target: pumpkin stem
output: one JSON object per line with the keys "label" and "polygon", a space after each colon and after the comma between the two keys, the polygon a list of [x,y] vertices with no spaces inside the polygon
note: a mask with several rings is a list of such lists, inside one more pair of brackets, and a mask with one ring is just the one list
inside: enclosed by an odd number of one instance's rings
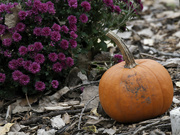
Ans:
{"label": "pumpkin stem", "polygon": [[120,50],[122,54],[125,61],[125,66],[123,67],[128,68],[130,69],[133,68],[137,65],[135,62],[134,58],[132,54],[129,50],[124,42],[121,38],[111,31],[109,31],[106,35],[112,40],[116,43]]}

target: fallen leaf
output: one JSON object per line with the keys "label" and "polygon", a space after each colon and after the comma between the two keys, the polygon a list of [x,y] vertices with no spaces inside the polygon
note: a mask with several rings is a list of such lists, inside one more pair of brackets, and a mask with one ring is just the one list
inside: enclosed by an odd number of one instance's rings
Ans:
{"label": "fallen leaf", "polygon": [[[99,93],[98,88],[98,86],[88,86],[90,87],[85,87],[85,90],[84,88],[83,92],[80,97],[81,97],[81,102],[85,104],[96,95]],[[87,105],[87,108],[97,108],[98,106],[99,101],[99,97],[96,98]]]}
{"label": "fallen leaf", "polygon": [[[6,135],[29,135],[31,133],[18,132],[8,132],[8,134]],[[43,135],[44,135],[44,134],[43,133]]]}
{"label": "fallen leaf", "polygon": [[176,86],[180,88],[180,82],[176,82]]}
{"label": "fallen leaf", "polygon": [[5,25],[9,26],[8,27],[8,28],[12,28],[15,27],[19,20],[18,14],[21,9],[21,5],[19,4],[17,5],[13,8],[11,9],[12,13],[13,14],[6,14],[5,17]]}
{"label": "fallen leaf", "polygon": [[174,33],[173,36],[175,36],[179,38],[180,38],[180,31],[178,31]]}
{"label": "fallen leaf", "polygon": [[82,129],[87,131],[90,132],[97,133],[98,132],[96,128],[96,126],[92,125],[94,126],[90,126],[82,127]]}
{"label": "fallen leaf", "polygon": [[65,124],[69,124],[70,122],[70,118],[69,114],[65,113],[62,118]]}
{"label": "fallen leaf", "polygon": [[114,135],[116,131],[117,130],[115,130],[111,128],[109,129],[105,129],[103,133],[107,133],[109,135]]}
{"label": "fallen leaf", "polygon": [[71,108],[71,106],[66,107],[60,106],[53,106],[55,107],[50,106],[48,107],[44,107],[45,110],[53,111],[54,110],[65,110]]}
{"label": "fallen leaf", "polygon": [[154,44],[154,39],[144,39],[143,43],[144,41],[144,44],[151,46],[155,45]]}
{"label": "fallen leaf", "polygon": [[180,99],[179,101],[176,97],[173,97],[173,103],[178,104],[180,103]]}
{"label": "fallen leaf", "polygon": [[144,29],[138,32],[139,35],[142,35],[147,37],[151,37],[155,34],[150,30],[152,29],[149,28],[145,29]]}
{"label": "fallen leaf", "polygon": [[55,132],[58,130],[53,129],[46,131],[44,130],[46,129],[38,129],[37,134],[38,135],[55,135]]}
{"label": "fallen leaf", "polygon": [[61,117],[61,115],[59,115],[50,119],[52,127],[55,128],[59,129],[63,127],[64,125],[65,127],[65,123]]}
{"label": "fallen leaf", "polygon": [[5,126],[0,127],[0,131],[1,135],[5,135],[8,131],[9,133],[10,128],[15,124],[13,123],[8,123],[4,125]]}

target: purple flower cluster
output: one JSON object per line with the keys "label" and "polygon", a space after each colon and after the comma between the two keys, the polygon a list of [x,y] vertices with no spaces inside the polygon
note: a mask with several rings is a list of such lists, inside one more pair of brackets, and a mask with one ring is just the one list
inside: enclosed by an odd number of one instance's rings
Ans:
{"label": "purple flower cluster", "polygon": [[40,81],[37,81],[35,84],[35,89],[39,91],[41,91],[45,90],[46,87],[44,82]]}
{"label": "purple flower cluster", "polygon": [[22,85],[27,85],[30,81],[30,77],[29,76],[24,74],[20,71],[19,70],[15,70],[12,74],[12,77],[14,81],[18,82]]}
{"label": "purple flower cluster", "polygon": [[12,44],[12,39],[10,38],[5,38],[7,39],[3,39],[2,43],[3,45],[8,47],[9,46]]}
{"label": "purple flower cluster", "polygon": [[77,0],[68,0],[69,7],[74,8],[74,9],[77,8],[78,5]]}
{"label": "purple flower cluster", "polygon": [[123,60],[123,56],[119,54],[115,54],[114,57],[118,62],[122,62]]}
{"label": "purple flower cluster", "polygon": [[60,83],[56,80],[52,80],[51,84],[53,88],[56,88],[54,89],[58,88],[59,84]]}
{"label": "purple flower cluster", "polygon": [[[2,42],[2,48],[0,48],[0,55],[10,58],[8,63],[8,67],[11,71],[12,81],[18,82],[19,85],[24,86],[34,83],[33,76],[38,76],[44,74],[44,72],[52,72],[59,73],[63,70],[74,65],[74,60],[70,57],[66,57],[64,50],[66,50],[70,47],[75,49],[77,46],[77,42],[76,40],[78,36],[76,33],[78,20],[77,16],[73,15],[69,15],[67,18],[68,24],[64,25],[60,25],[55,23],[50,26],[43,25],[44,13],[54,15],[56,11],[55,12],[54,4],[50,1],[44,3],[39,0],[28,0],[25,2],[26,8],[22,9],[18,12],[19,21],[15,26],[11,28],[1,23],[4,18],[0,20],[0,35],[4,35],[9,34],[4,38],[0,39]],[[10,9],[18,5],[18,3],[15,4],[0,4],[0,17],[1,19],[2,13],[12,13]],[[45,82],[41,81],[36,81],[34,84],[35,90],[42,91],[46,89]],[[84,1],[81,6],[87,12],[91,9],[91,5],[88,2]],[[77,8],[78,4],[77,0],[68,0],[68,3],[71,8]],[[58,88],[59,84],[58,80],[53,80],[50,84],[54,89]],[[0,73],[0,82],[4,82],[6,78],[6,74]],[[85,24],[88,20],[88,18],[84,17],[82,13],[82,17],[78,19]],[[32,40],[27,39],[27,35],[31,35],[31,37],[36,37]],[[29,22],[34,22],[36,25],[29,26]],[[57,47],[59,49],[54,49]],[[65,36],[69,36],[68,38]],[[13,59],[11,58],[13,55]],[[13,46],[16,45],[16,47]]]}
{"label": "purple flower cluster", "polygon": [[0,35],[4,34],[6,27],[5,29],[5,25],[0,24]]}
{"label": "purple flower cluster", "polygon": [[88,19],[87,15],[83,13],[83,14],[80,15],[80,19],[82,23],[87,23]]}
{"label": "purple flower cluster", "polygon": [[83,1],[81,4],[81,5],[84,9],[84,11],[90,11],[91,7],[90,3],[86,1]]}

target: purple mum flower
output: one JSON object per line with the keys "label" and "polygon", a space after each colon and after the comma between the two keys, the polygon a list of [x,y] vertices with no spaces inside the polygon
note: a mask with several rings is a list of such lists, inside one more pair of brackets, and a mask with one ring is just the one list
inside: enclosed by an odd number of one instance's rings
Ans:
{"label": "purple mum flower", "polygon": [[35,84],[35,89],[39,91],[41,91],[45,90],[45,83],[41,81],[37,81]]}
{"label": "purple mum flower", "polygon": [[4,34],[6,28],[5,25],[0,24],[0,35]]}
{"label": "purple mum flower", "polygon": [[69,7],[71,7],[75,9],[75,7],[76,9],[78,5],[77,0],[68,0]]}
{"label": "purple mum flower", "polygon": [[38,73],[39,71],[40,73],[41,68],[39,63],[35,62],[33,62],[29,67],[29,71],[30,71],[34,74]]}
{"label": "purple mum flower", "polygon": [[35,29],[34,27],[33,34],[37,36],[41,36],[41,28],[36,27]]}
{"label": "purple mum flower", "polygon": [[42,21],[42,17],[40,16],[35,16],[34,19],[35,22],[39,22],[39,25]]}
{"label": "purple mum flower", "polygon": [[2,12],[6,11],[6,7],[7,9],[6,5],[1,3],[0,6],[0,12]]}
{"label": "purple mum flower", "polygon": [[23,63],[24,59],[22,58],[18,58],[17,61],[19,67],[23,66]]}
{"label": "purple mum flower", "polygon": [[64,49],[65,50],[67,50],[69,46],[69,42],[67,40],[63,39],[62,40],[60,43],[60,47]]}
{"label": "purple mum flower", "polygon": [[43,46],[41,42],[35,42],[34,44],[36,52],[37,51],[41,51],[43,48]]}
{"label": "purple mum flower", "polygon": [[71,39],[69,41],[71,45],[71,48],[76,48],[77,46],[77,42],[75,40]]}
{"label": "purple mum flower", "polygon": [[77,27],[76,24],[70,24],[69,28],[70,28],[71,31],[77,31]]}
{"label": "purple mum flower", "polygon": [[44,27],[43,29],[42,27],[41,35],[43,36],[47,36],[51,35],[51,29],[48,27]]}
{"label": "purple mum flower", "polygon": [[30,46],[29,44],[27,48],[29,52],[31,52],[35,50],[35,46],[32,44],[30,44]]}
{"label": "purple mum flower", "polygon": [[121,11],[121,10],[119,6],[115,6],[115,10],[119,15]]}
{"label": "purple mum flower", "polygon": [[40,64],[44,63],[45,59],[44,55],[42,54],[37,54],[35,57],[35,62],[39,63]]}
{"label": "purple mum flower", "polygon": [[5,46],[10,46],[12,43],[12,39],[10,38],[5,38],[7,39],[3,39],[2,44]]}
{"label": "purple mum flower", "polygon": [[47,4],[49,8],[54,8],[54,3],[53,3],[50,1],[46,2],[46,4]]}
{"label": "purple mum flower", "polygon": [[79,36],[73,31],[70,32],[70,38],[71,36],[74,40],[75,39]]}
{"label": "purple mum flower", "polygon": [[69,22],[69,24],[76,24],[77,22],[77,20],[76,16],[70,15],[71,16],[67,16],[69,17],[67,18]]}
{"label": "purple mum flower", "polygon": [[15,70],[19,67],[18,66],[17,60],[13,59],[10,61],[9,61],[8,65],[9,69],[14,70]]}
{"label": "purple mum flower", "polygon": [[20,46],[18,50],[20,55],[24,56],[25,55],[27,54],[28,50],[25,46]]}
{"label": "purple mum flower", "polygon": [[58,31],[54,31],[52,32],[51,33],[51,40],[56,42],[60,40],[61,38],[61,36],[59,32]]}
{"label": "purple mum flower", "polygon": [[88,19],[89,18],[85,15],[87,14],[81,14],[80,17],[81,22],[83,23],[87,23]]}
{"label": "purple mum flower", "polygon": [[26,16],[27,18],[28,13],[24,11],[19,11],[18,15],[20,19],[21,20],[25,20]]}
{"label": "purple mum flower", "polygon": [[62,65],[58,62],[54,64],[53,63],[53,68],[52,68],[55,72],[59,73],[57,72],[61,72],[62,68]]}
{"label": "purple mum flower", "polygon": [[60,83],[56,80],[52,80],[51,84],[53,88],[58,88],[59,84]]}
{"label": "purple mum flower", "polygon": [[56,31],[60,31],[61,29],[60,25],[59,25],[55,23],[54,23],[52,27],[53,30]]}
{"label": "purple mum flower", "polygon": [[27,75],[22,74],[19,78],[19,83],[22,85],[27,85],[30,81],[30,77]]}
{"label": "purple mum flower", "polygon": [[63,25],[61,28],[62,31],[67,34],[69,30],[67,26]]}
{"label": "purple mum flower", "polygon": [[53,62],[56,62],[58,58],[58,55],[55,53],[50,53],[48,56],[49,60]]}
{"label": "purple mum flower", "polygon": [[118,60],[118,62],[122,62],[123,60],[123,56],[119,54],[115,54],[114,57],[114,58]]}
{"label": "purple mum flower", "polygon": [[86,11],[90,11],[91,7],[90,3],[86,1],[83,1],[81,4],[81,5],[84,9]]}
{"label": "purple mum flower", "polygon": [[29,68],[32,63],[32,61],[30,60],[26,61],[22,61],[24,62],[22,63],[24,68],[25,69],[29,71]]}
{"label": "purple mum flower", "polygon": [[3,73],[0,73],[0,82],[4,83],[3,82],[5,81],[6,77],[7,76]]}
{"label": "purple mum flower", "polygon": [[112,6],[113,4],[113,0],[103,0],[104,3],[108,6]]}
{"label": "purple mum flower", "polygon": [[39,11],[43,12],[41,13],[46,13],[47,12],[49,8],[47,3],[41,3],[40,6]]}
{"label": "purple mum flower", "polygon": [[20,77],[23,73],[21,71],[17,70],[16,70],[12,73],[12,77],[14,81],[18,81]]}
{"label": "purple mum flower", "polygon": [[23,32],[25,30],[26,26],[24,23],[20,22],[16,25],[16,28],[15,29],[19,32]]}
{"label": "purple mum flower", "polygon": [[4,56],[10,58],[12,57],[10,56],[12,56],[10,51],[9,50],[5,50],[7,51],[4,51]]}
{"label": "purple mum flower", "polygon": [[53,16],[56,12],[54,8],[49,8],[48,12],[50,13],[48,14],[53,14]]}
{"label": "purple mum flower", "polygon": [[58,55],[58,59],[62,61],[66,59],[65,54],[63,53],[59,53]]}
{"label": "purple mum flower", "polygon": [[74,61],[71,57],[67,57],[66,60],[66,64],[70,67],[72,67],[74,65]]}
{"label": "purple mum flower", "polygon": [[19,33],[15,32],[12,36],[12,37],[15,42],[19,42],[22,38],[22,37]]}

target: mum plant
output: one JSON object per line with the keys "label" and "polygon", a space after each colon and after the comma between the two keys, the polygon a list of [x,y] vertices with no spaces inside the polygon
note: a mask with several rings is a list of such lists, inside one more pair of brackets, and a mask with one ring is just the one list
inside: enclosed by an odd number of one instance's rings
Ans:
{"label": "mum plant", "polygon": [[[12,3],[0,4],[0,64],[0,97],[4,97],[10,94],[13,95],[19,93],[33,94],[39,92],[52,89],[56,90],[64,85],[65,80],[70,68],[74,65],[77,54],[91,50],[101,50],[106,48],[105,42],[106,38],[104,35],[108,28],[115,29],[113,28],[124,29],[126,21],[137,15],[142,8],[142,4],[139,0],[135,2],[124,0],[99,0],[95,1],[87,0],[89,1],[79,0],[54,0],[50,1],[44,0],[28,0],[20,3]],[[99,38],[101,42],[96,42]]]}

